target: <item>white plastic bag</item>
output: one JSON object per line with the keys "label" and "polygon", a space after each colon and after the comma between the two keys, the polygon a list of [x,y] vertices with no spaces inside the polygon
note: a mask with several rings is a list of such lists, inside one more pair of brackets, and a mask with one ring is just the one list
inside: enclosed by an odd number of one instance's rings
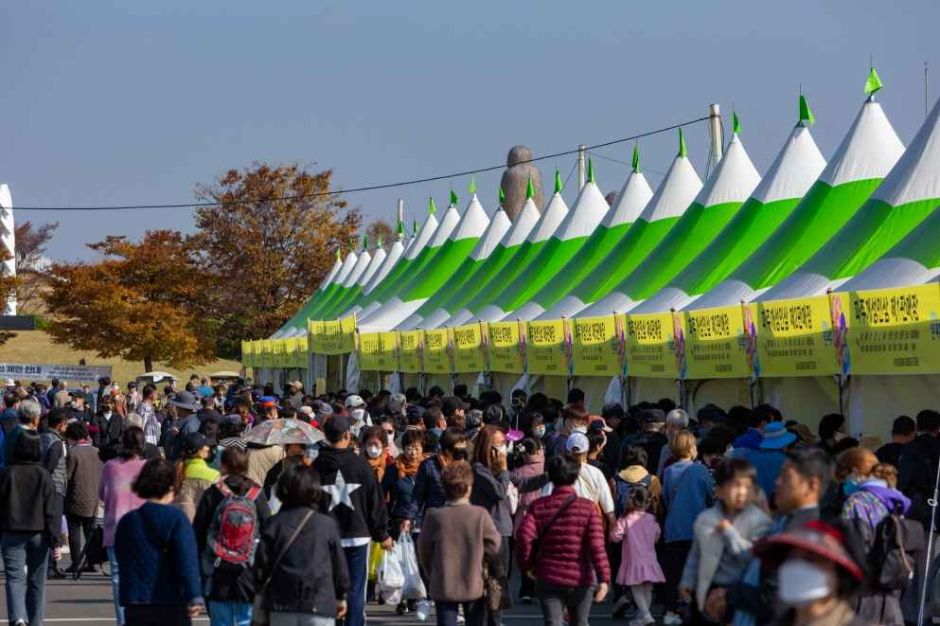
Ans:
{"label": "white plastic bag", "polygon": [[417,600],[425,598],[427,594],[425,586],[421,578],[416,556],[415,547],[410,533],[402,533],[395,547],[401,549],[401,569],[404,576],[404,581],[401,591],[402,598],[406,600]]}
{"label": "white plastic bag", "polygon": [[396,605],[401,601],[402,593],[402,588],[405,582],[405,577],[402,566],[400,544],[396,544],[392,550],[385,551],[377,572],[376,591],[387,604]]}

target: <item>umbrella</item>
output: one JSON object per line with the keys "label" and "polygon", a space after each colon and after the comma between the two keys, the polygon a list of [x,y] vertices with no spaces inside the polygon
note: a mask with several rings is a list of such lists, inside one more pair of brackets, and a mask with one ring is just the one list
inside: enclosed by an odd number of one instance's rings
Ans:
{"label": "umbrella", "polygon": [[243,442],[265,445],[280,445],[295,444],[312,445],[324,440],[325,436],[321,431],[314,428],[308,424],[299,420],[290,418],[286,419],[269,420],[255,426],[242,437]]}

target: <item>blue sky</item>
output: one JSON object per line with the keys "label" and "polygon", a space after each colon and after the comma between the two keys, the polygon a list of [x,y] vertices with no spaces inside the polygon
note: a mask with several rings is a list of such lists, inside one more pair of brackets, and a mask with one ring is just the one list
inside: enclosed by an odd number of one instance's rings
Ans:
{"label": "blue sky", "polygon": [[[923,62],[931,62],[934,84],[940,83],[940,59],[934,45],[940,4],[926,0],[909,2],[792,0],[774,3],[746,1],[683,2],[433,1],[366,2],[166,0],[148,3],[87,2],[7,3],[0,12],[6,25],[0,43],[0,181],[10,184],[16,206],[191,202],[194,185],[255,161],[300,163],[336,169],[336,183],[349,187],[443,174],[502,162],[510,145],[524,142],[539,155],[621,137],[705,115],[709,102],[718,102],[727,117],[734,105],[742,120],[744,143],[761,172],[769,165],[797,117],[797,93],[801,83],[817,117],[814,135],[825,155],[831,155],[860,105],[870,55],[887,85],[879,99],[906,144],[924,118]],[[56,259],[89,258],[85,244],[115,233],[135,237],[149,228],[191,229],[193,217],[188,209],[140,212],[86,213],[18,212],[17,219],[61,223],[48,253]],[[423,216],[429,194],[443,206],[451,183],[464,197],[468,180],[456,180],[349,196],[368,218],[394,219],[396,198],[405,198],[408,219]],[[643,165],[655,185],[677,148],[674,133],[641,142]],[[604,191],[619,189],[628,167],[596,158],[597,180]],[[708,149],[704,124],[688,130],[689,155],[702,174]],[[478,177],[480,194],[488,211],[494,209],[499,172]],[[555,166],[567,176],[574,158],[541,163],[547,192]],[[630,144],[600,150],[601,154],[627,162]],[[930,87],[931,102],[940,91]]]}

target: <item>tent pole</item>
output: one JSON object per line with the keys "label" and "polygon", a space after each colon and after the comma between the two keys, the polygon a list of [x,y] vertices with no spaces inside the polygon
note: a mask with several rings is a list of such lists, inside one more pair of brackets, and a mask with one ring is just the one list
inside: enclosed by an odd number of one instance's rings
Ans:
{"label": "tent pole", "polygon": [[723,142],[720,109],[719,104],[715,103],[709,105],[709,121],[711,133],[711,161],[713,166],[717,166],[723,155]]}
{"label": "tent pole", "polygon": [[581,144],[578,148],[578,172],[579,190],[584,187],[586,180],[586,161],[585,157],[586,151],[586,145]]}
{"label": "tent pole", "polygon": [[400,197],[397,202],[397,219],[399,224],[404,224],[404,200]]}

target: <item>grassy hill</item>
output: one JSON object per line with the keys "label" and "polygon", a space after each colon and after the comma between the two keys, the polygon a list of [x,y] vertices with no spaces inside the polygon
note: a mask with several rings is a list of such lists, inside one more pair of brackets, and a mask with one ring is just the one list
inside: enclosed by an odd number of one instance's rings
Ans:
{"label": "grassy hill", "polygon": [[[43,331],[17,331],[15,338],[0,346],[0,362],[11,363],[37,363],[78,365],[80,360],[84,358],[88,366],[112,366],[112,379],[124,386],[128,382],[144,372],[143,364],[139,362],[132,362],[121,359],[103,359],[90,352],[72,350],[66,346],[54,343],[49,335]],[[177,376],[182,381],[187,381],[191,373],[210,374],[215,371],[226,370],[240,371],[241,365],[236,361],[222,359],[196,367],[185,369],[173,369],[161,363],[155,363],[155,370],[165,371]]]}

